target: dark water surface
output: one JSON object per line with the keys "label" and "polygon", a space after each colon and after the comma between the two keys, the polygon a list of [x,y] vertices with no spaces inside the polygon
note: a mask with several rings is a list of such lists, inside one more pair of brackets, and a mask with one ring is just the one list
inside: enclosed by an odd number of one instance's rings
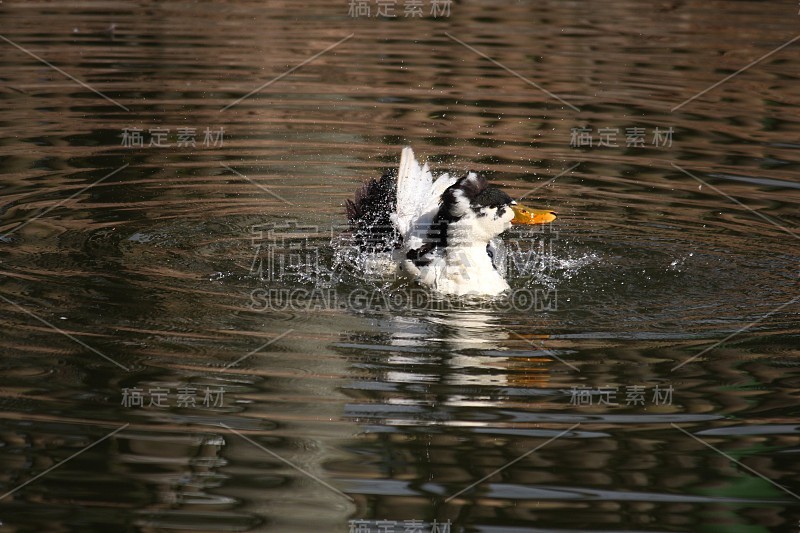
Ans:
{"label": "dark water surface", "polygon": [[[429,0],[421,1],[422,17],[403,17],[415,2],[392,2],[397,18],[375,17],[378,2],[364,2],[373,16],[348,17],[348,2],[5,2],[0,3],[0,173],[0,520],[3,531],[434,531],[509,532],[525,531],[796,532],[800,526],[800,291],[798,286],[800,178],[800,49],[798,3],[741,1],[457,2],[434,18]],[[445,306],[397,300],[408,288],[382,290],[352,274],[354,259],[336,238],[344,219],[342,204],[361,182],[396,164],[406,143],[437,170],[482,169],[514,196],[560,212],[547,233],[512,233],[512,288],[536,297],[538,306]],[[277,295],[317,288],[316,299],[277,300]],[[577,147],[577,128],[587,128],[593,146]],[[140,128],[143,145],[124,146]]]}

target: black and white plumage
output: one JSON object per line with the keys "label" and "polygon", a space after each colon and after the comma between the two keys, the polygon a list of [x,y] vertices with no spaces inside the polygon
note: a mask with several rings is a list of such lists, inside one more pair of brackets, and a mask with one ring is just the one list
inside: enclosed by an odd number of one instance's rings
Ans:
{"label": "black and white plumage", "polygon": [[444,174],[434,180],[427,164],[420,167],[411,148],[407,147],[402,150],[399,172],[386,172],[379,180],[371,180],[358,191],[354,201],[347,201],[347,213],[359,251],[371,262],[382,264],[384,269],[397,269],[435,292],[450,295],[497,295],[508,289],[509,285],[493,263],[496,238],[514,223],[525,224],[547,223],[556,218],[552,211],[534,211],[518,204],[503,191],[490,185],[486,179],[473,172],[459,178]]}

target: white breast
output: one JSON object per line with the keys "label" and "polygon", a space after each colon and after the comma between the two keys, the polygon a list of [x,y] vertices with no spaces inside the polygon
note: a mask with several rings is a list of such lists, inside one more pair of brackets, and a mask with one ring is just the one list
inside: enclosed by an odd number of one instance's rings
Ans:
{"label": "white breast", "polygon": [[486,251],[485,245],[468,247],[460,246],[449,247],[443,252],[439,250],[433,254],[430,263],[417,269],[409,260],[405,263],[406,271],[414,275],[415,280],[419,283],[438,293],[461,296],[466,295],[497,295],[509,289],[509,285],[494,267],[491,260]]}

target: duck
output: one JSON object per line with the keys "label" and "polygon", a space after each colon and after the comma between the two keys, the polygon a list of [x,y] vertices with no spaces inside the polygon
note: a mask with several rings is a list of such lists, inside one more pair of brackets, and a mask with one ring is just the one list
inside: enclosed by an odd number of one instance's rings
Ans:
{"label": "duck", "polygon": [[497,296],[511,289],[499,266],[502,241],[498,238],[514,225],[550,224],[556,217],[556,213],[548,209],[533,209],[520,204],[477,172],[469,171],[459,177],[446,173],[434,178],[427,163],[421,166],[410,146],[402,149],[399,168],[386,171],[380,178],[367,181],[345,205],[353,243],[364,263],[374,270],[401,275],[439,295],[450,296]]}

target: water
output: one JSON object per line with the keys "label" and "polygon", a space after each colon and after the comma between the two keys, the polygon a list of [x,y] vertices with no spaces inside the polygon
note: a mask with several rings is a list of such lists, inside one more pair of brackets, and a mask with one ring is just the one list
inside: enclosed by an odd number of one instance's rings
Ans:
{"label": "water", "polygon": [[[450,523],[451,531],[796,531],[800,517],[798,474],[798,270],[798,44],[792,43],[717,87],[693,97],[797,35],[796,3],[617,2],[602,6],[581,2],[453,4],[450,16],[405,18],[403,3],[396,4],[397,18],[348,17],[348,3],[228,2],[224,3],[3,3],[3,36],[109,97],[100,96],[3,40],[1,97],[0,282],[3,351],[0,396],[0,521],[8,531],[346,531],[359,523],[367,529]],[[508,237],[515,258],[537,257],[534,268],[514,272],[511,288],[537,296],[540,308],[394,304],[371,297],[399,291],[379,280],[360,281],[332,244],[344,222],[343,203],[363,181],[394,165],[406,143],[439,172],[479,169],[533,206],[554,208],[560,217],[547,234],[515,232]],[[280,250],[294,261],[279,280],[254,271],[255,245],[269,243],[275,226],[296,232],[298,248]],[[264,306],[269,290],[313,290],[335,297],[337,305]],[[231,107],[221,109],[339,41],[339,45]],[[592,147],[572,147],[573,128],[591,128]],[[143,146],[123,146],[124,129],[142,129]],[[644,129],[643,146],[626,146],[628,139],[627,127]],[[528,83],[463,45],[467,44],[521,75]]]}

